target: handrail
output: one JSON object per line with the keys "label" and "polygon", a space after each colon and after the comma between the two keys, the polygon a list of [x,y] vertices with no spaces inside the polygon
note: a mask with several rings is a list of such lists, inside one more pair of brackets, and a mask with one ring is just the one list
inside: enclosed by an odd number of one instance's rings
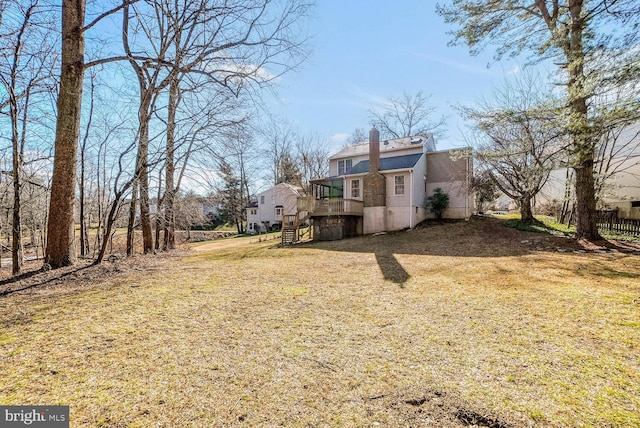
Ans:
{"label": "handrail", "polygon": [[310,215],[362,215],[363,211],[363,201],[352,199],[313,199],[310,202],[307,198],[297,206],[305,205],[309,209]]}

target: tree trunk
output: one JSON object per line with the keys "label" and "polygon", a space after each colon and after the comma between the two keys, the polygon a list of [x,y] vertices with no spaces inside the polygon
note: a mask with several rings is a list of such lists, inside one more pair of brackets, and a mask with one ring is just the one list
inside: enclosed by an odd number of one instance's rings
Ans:
{"label": "tree trunk", "polygon": [[596,203],[594,187],[593,161],[582,161],[580,166],[574,168],[576,181],[575,185],[576,193],[576,239],[596,240],[601,239],[597,226],[597,218]]}
{"label": "tree trunk", "polygon": [[535,220],[532,209],[532,203],[530,195],[522,195],[519,201],[520,205],[520,209],[521,221],[528,224],[535,222]]}
{"label": "tree trunk", "polygon": [[82,143],[80,149],[80,179],[78,184],[79,188],[79,205],[80,211],[79,215],[80,229],[80,253],[82,257],[87,257],[89,253],[89,240],[86,219],[85,181],[85,161],[87,144],[89,137],[89,132],[91,128],[93,115],[94,105],[95,82],[92,75],[91,84],[89,114]]}
{"label": "tree trunk", "polygon": [[23,262],[22,239],[21,202],[21,174],[23,164],[22,159],[22,152],[20,149],[20,141],[18,129],[18,109],[16,97],[12,90],[10,94],[10,114],[12,130],[13,172],[12,170],[13,186],[12,232],[12,275],[20,275]]}
{"label": "tree trunk", "polygon": [[161,207],[164,202],[160,203],[165,199],[162,195],[162,169],[159,173],[158,182],[157,201],[157,207],[155,225],[155,234],[154,251],[159,251],[161,230],[165,229],[163,226],[165,221],[163,217],[163,213],[161,211]]}
{"label": "tree trunk", "polygon": [[583,35],[585,24],[582,14],[584,0],[569,0],[569,10],[571,17],[570,36],[565,51],[568,61],[567,69],[569,76],[567,90],[570,115],[569,120],[569,130],[574,158],[574,170],[576,174],[576,239],[596,240],[601,238],[598,232],[596,220],[596,206],[594,172],[594,147],[595,143],[591,134],[592,131],[588,116],[587,95],[584,85],[584,66],[585,56],[583,42]]}
{"label": "tree trunk", "polygon": [[149,145],[149,131],[150,113],[152,101],[152,92],[144,88],[142,84],[140,85],[141,99],[138,115],[139,115],[139,142],[136,165],[136,173],[138,178],[138,182],[140,206],[140,221],[143,238],[143,254],[154,253],[152,225],[150,213],[149,180],[148,155]]}
{"label": "tree trunk", "polygon": [[107,247],[110,241],[110,237],[117,214],[118,209],[118,205],[120,200],[121,195],[117,194],[106,220],[105,221],[104,235],[100,249],[94,264],[100,264],[102,261],[106,253]]}
{"label": "tree trunk", "polygon": [[45,261],[53,268],[72,265],[75,261],[74,236],[74,210],[78,148],[84,68],[84,55],[85,45],[84,34],[85,0],[62,0],[62,63],[57,108],[58,112],[56,125],[55,152],[49,211],[49,219],[47,231],[47,244]]}
{"label": "tree trunk", "polygon": [[[12,275],[20,275],[23,262],[22,239],[21,203],[20,195],[21,191],[20,171],[22,170],[22,160],[18,149],[17,130],[14,130],[15,134],[14,136],[13,183],[14,196],[13,201],[12,234]],[[14,126],[18,126],[16,122]]]}
{"label": "tree trunk", "polygon": [[148,140],[144,144],[141,142],[139,155],[143,166],[140,172],[139,179],[140,212],[140,219],[143,238],[143,254],[154,253],[153,242],[153,237],[152,224],[150,212],[149,183],[149,178],[147,162],[148,158]]}
{"label": "tree trunk", "polygon": [[[136,207],[137,203],[137,197],[138,187],[137,180],[134,180],[132,187],[131,200],[129,212],[129,217],[128,222],[127,233],[126,254],[128,257],[133,255],[134,251],[135,233],[135,223],[137,211]],[[105,242],[108,235],[105,234]]]}
{"label": "tree trunk", "polygon": [[174,175],[175,173],[174,154],[175,148],[175,121],[176,113],[179,101],[179,81],[175,78],[171,81],[169,99],[167,126],[166,149],[166,164],[165,168],[166,178],[166,187],[164,200],[165,212],[165,224],[163,250],[171,250],[175,249],[175,213],[174,209],[175,195]]}

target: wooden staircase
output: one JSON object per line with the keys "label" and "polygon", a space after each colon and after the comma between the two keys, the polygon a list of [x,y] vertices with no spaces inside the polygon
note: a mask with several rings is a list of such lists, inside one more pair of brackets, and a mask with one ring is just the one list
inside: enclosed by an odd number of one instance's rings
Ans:
{"label": "wooden staircase", "polygon": [[310,238],[311,232],[311,227],[308,228],[306,232],[301,233],[300,226],[309,219],[309,215],[308,211],[299,211],[294,215],[283,215],[282,229],[281,234],[282,244],[292,244],[300,241],[304,235],[308,233]]}

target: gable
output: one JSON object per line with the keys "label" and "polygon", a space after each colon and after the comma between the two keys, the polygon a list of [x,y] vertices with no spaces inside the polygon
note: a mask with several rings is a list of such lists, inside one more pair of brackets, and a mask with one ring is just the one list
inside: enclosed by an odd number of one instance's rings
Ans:
{"label": "gable", "polygon": [[467,180],[468,157],[462,156],[465,153],[463,149],[455,150],[431,153],[427,153],[426,157],[427,165],[427,182],[431,183],[461,181]]}

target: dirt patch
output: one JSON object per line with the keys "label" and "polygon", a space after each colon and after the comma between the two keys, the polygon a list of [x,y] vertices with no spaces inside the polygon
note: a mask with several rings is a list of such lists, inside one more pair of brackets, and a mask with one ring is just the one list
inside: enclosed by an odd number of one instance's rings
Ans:
{"label": "dirt patch", "polygon": [[428,389],[423,391],[409,390],[402,393],[369,397],[366,405],[371,408],[367,411],[372,414],[384,408],[386,412],[393,412],[399,420],[411,421],[410,426],[466,427],[470,426],[474,427],[507,428],[519,426],[522,421],[509,421],[507,416],[488,415],[478,410],[471,410],[468,403],[463,403],[452,395],[438,389]]}
{"label": "dirt patch", "polygon": [[509,428],[509,425],[499,420],[489,416],[482,415],[474,411],[466,409],[460,409],[453,414],[466,426],[480,427],[497,428]]}

